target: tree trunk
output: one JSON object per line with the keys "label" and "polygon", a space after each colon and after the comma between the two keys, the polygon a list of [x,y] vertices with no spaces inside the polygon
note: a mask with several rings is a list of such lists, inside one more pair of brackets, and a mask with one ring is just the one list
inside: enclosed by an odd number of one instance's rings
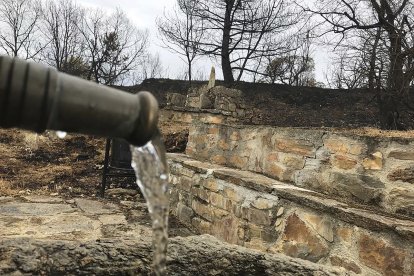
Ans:
{"label": "tree trunk", "polygon": [[230,53],[229,49],[230,43],[230,39],[231,23],[232,25],[231,18],[231,12],[234,4],[234,0],[228,0],[230,1],[226,1],[226,9],[224,21],[223,32],[223,36],[221,50],[221,62],[223,75],[225,84],[232,84],[234,81],[234,79],[231,66],[230,57]]}
{"label": "tree trunk", "polygon": [[404,92],[405,91],[403,73],[403,60],[401,56],[401,38],[395,31],[390,33],[389,32],[390,44],[390,48],[389,52],[390,60],[390,64],[386,91],[382,91],[383,95],[379,95],[379,100],[380,124],[383,129],[404,130],[404,124],[401,120],[400,114],[403,101],[405,100],[406,96]]}
{"label": "tree trunk", "polygon": [[190,61],[188,61],[188,76],[189,84],[191,87],[192,81],[192,62]]}
{"label": "tree trunk", "polygon": [[[381,28],[378,28],[376,33],[374,43],[372,49],[370,60],[370,64],[368,80],[368,87],[371,92],[373,92],[375,89],[375,69],[377,57],[377,50],[379,41],[381,34]],[[380,89],[380,87],[376,87],[379,89]]]}

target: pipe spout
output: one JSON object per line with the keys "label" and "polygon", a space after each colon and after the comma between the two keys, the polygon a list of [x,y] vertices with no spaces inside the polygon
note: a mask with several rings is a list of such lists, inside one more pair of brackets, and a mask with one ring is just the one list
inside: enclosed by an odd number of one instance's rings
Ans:
{"label": "pipe spout", "polygon": [[101,136],[122,138],[134,145],[141,146],[150,140],[157,133],[158,111],[158,103],[152,94],[148,92],[140,92],[136,94],[132,94],[88,81],[59,72],[55,69],[17,59],[4,56],[0,56],[0,127],[7,128],[16,127],[38,132],[42,132],[47,129],[96,135]]}

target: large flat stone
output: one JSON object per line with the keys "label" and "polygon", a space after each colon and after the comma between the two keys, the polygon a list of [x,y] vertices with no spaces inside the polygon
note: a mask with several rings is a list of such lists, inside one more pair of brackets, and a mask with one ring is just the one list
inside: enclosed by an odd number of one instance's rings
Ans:
{"label": "large flat stone", "polygon": [[119,208],[115,205],[110,203],[106,203],[94,200],[80,198],[76,198],[75,201],[76,205],[84,212],[91,215],[104,214],[111,214],[119,212]]}
{"label": "large flat stone", "polygon": [[[133,275],[153,275],[151,267],[152,245],[150,238],[141,237],[136,239],[102,239],[98,241],[79,242],[75,241],[58,241],[26,239],[18,238],[0,240],[0,251],[3,257],[0,263],[0,275]],[[313,263],[303,260],[295,259],[279,254],[268,254],[220,242],[213,237],[207,235],[182,238],[178,237],[170,239],[168,244],[167,275],[187,276],[198,275],[277,275],[294,276],[298,275],[309,276],[347,275],[344,270]]]}
{"label": "large flat stone", "polygon": [[38,195],[29,195],[27,196],[22,196],[23,199],[29,202],[36,203],[61,203],[64,201],[63,199],[59,197],[55,197]]}
{"label": "large flat stone", "polygon": [[9,202],[0,205],[0,216],[51,216],[59,214],[66,213],[75,212],[76,209],[66,204],[61,204],[39,203],[27,203]]}

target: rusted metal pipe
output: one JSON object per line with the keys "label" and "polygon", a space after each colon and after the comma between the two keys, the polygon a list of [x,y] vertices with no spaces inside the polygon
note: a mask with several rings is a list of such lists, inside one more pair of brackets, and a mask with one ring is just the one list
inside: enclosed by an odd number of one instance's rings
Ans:
{"label": "rusted metal pipe", "polygon": [[108,137],[117,137],[122,138],[135,145],[140,146],[149,141],[157,131],[158,111],[158,104],[155,98],[148,92],[141,92],[137,94],[132,94],[88,81],[59,72],[55,69],[38,64],[4,56],[0,56],[0,127],[7,128],[15,127],[35,131],[40,133],[47,129],[96,135]]}

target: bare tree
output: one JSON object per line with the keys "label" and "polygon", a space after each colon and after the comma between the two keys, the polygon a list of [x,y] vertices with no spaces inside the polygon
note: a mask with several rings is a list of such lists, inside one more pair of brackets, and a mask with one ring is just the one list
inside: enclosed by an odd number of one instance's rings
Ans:
{"label": "bare tree", "polygon": [[84,17],[83,20],[77,23],[78,29],[85,42],[85,49],[84,54],[89,66],[89,70],[87,76],[88,79],[101,83],[109,85],[121,83],[128,78],[132,78],[129,74],[139,66],[139,60],[147,57],[148,37],[147,31],[142,31],[136,28],[129,20],[124,12],[118,9],[112,14],[108,16],[101,10],[88,10],[88,16]]}
{"label": "bare tree", "polygon": [[370,91],[375,92],[385,87],[386,75],[385,69],[388,65],[387,60],[387,49],[381,28],[376,29],[360,30],[355,30],[353,37],[343,38],[340,44],[335,46],[334,57],[332,61],[332,69],[329,76],[327,74],[327,81],[330,87],[342,89],[368,88]]}
{"label": "bare tree", "polygon": [[303,39],[300,35],[296,35],[296,39],[292,37],[290,40],[293,40],[289,47],[291,50],[281,56],[271,57],[266,56],[264,61],[259,62],[265,64],[264,72],[258,73],[264,76],[262,81],[273,83],[278,82],[289,85],[300,86],[314,86],[316,83],[314,76],[315,65],[312,57],[311,40],[308,32]]}
{"label": "bare tree", "polygon": [[163,17],[157,19],[157,25],[159,34],[161,35],[161,39],[164,45],[172,52],[183,56],[188,68],[187,73],[188,79],[191,85],[193,73],[193,61],[201,54],[200,43],[203,38],[204,32],[204,18],[195,18],[195,10],[199,1],[200,0],[177,0],[177,5],[173,11],[169,13],[164,13]]}
{"label": "bare tree", "polygon": [[43,35],[47,43],[46,47],[41,52],[44,62],[54,67],[63,72],[68,72],[73,65],[69,63],[83,56],[84,42],[76,23],[81,21],[84,15],[82,8],[70,0],[49,0],[43,4],[43,17],[41,29],[42,29]]}
{"label": "bare tree", "polygon": [[36,38],[36,34],[38,30],[37,25],[41,14],[40,3],[32,0],[2,0],[0,3],[0,48],[4,50],[7,55],[24,59],[32,59],[37,55],[41,48],[40,43]]}
{"label": "bare tree", "polygon": [[[189,42],[190,47],[196,45],[198,50],[204,55],[219,59],[221,60],[221,65],[225,82],[230,83],[241,80],[245,73],[254,73],[256,69],[253,61],[264,56],[273,56],[280,51],[281,45],[277,38],[279,34],[290,28],[297,20],[297,13],[293,11],[289,1],[280,0],[188,0],[182,2],[187,3],[191,9],[191,20],[198,26],[202,26],[202,35],[196,35],[195,38],[184,40]],[[176,22],[173,16],[171,22]],[[173,40],[167,38],[167,41]],[[234,74],[237,74],[235,79]]]}
{"label": "bare tree", "polygon": [[157,53],[156,55],[146,54],[146,55],[142,57],[139,61],[140,65],[135,75],[135,79],[134,82],[137,83],[149,78],[159,78],[164,75],[164,70],[159,56]]}
{"label": "bare tree", "polygon": [[[318,15],[331,26],[331,29],[334,33],[341,34],[342,39],[347,37],[350,33],[354,34],[355,30],[379,30],[378,43],[382,37],[384,47],[386,47],[388,58],[386,66],[387,71],[386,82],[384,89],[378,89],[378,101],[380,109],[380,122],[382,128],[395,129],[403,129],[405,124],[401,121],[400,112],[406,106],[411,104],[409,89],[414,77],[414,41],[413,37],[414,19],[414,6],[412,0],[398,0],[394,1],[388,0],[368,0],[364,1],[350,0],[322,0],[317,2],[317,8],[304,7],[305,10]],[[374,70],[376,57],[372,55],[370,67]],[[373,85],[373,71],[371,71],[371,85]]]}

